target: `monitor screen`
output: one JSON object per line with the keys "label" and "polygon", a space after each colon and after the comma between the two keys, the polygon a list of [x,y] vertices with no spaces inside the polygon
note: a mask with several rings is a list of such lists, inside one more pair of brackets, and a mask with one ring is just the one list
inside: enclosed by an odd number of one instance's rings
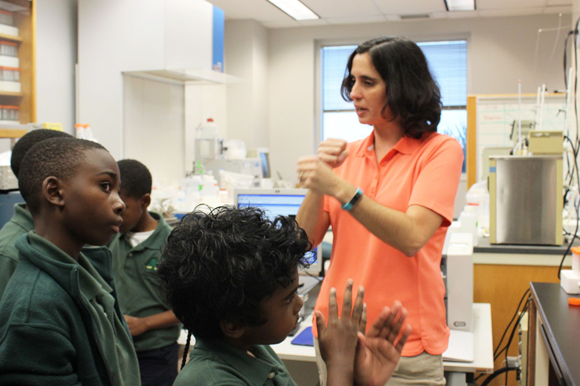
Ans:
{"label": "monitor screen", "polygon": [[[295,217],[302,202],[307,192],[307,189],[235,189],[234,194],[234,203],[237,208],[251,206],[260,208],[266,212],[270,219],[280,215],[285,216]],[[318,276],[321,270],[322,254],[322,247],[320,245],[311,252],[307,254],[307,259],[311,267],[301,270],[305,273]]]}

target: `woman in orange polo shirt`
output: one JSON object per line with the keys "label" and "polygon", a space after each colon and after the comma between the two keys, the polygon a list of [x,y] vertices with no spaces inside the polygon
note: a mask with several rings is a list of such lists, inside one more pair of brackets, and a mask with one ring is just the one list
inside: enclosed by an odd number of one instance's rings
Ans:
{"label": "woman in orange polo shirt", "polygon": [[[360,122],[373,126],[373,132],[365,139],[351,143],[336,139],[328,139],[321,143],[317,155],[299,158],[297,169],[301,184],[310,190],[297,215],[297,221],[306,231],[314,245],[319,245],[330,225],[334,234],[331,261],[315,308],[326,315],[330,288],[335,287],[340,295],[347,279],[352,277],[355,286],[363,285],[367,296],[368,319],[373,320],[384,305],[399,299],[408,310],[408,321],[413,328],[403,352],[399,367],[388,385],[445,385],[441,355],[447,348],[449,333],[446,323],[444,299],[445,290],[440,269],[441,254],[447,229],[453,219],[454,202],[460,178],[463,156],[462,148],[454,138],[436,133],[441,113],[441,100],[439,88],[431,76],[425,56],[416,44],[404,38],[383,37],[362,43],[349,57],[346,76],[341,87],[344,99],[353,102]],[[319,364],[323,386],[325,381],[325,369]]]}

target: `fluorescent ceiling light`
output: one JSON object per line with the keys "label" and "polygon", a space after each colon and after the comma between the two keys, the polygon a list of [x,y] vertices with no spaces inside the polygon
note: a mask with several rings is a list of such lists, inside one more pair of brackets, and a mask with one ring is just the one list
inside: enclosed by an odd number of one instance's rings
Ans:
{"label": "fluorescent ceiling light", "polygon": [[444,0],[444,1],[447,11],[475,11],[476,7],[475,0]]}
{"label": "fluorescent ceiling light", "polygon": [[311,10],[298,0],[267,0],[272,4],[296,20],[312,20],[319,19],[319,16],[317,15]]}

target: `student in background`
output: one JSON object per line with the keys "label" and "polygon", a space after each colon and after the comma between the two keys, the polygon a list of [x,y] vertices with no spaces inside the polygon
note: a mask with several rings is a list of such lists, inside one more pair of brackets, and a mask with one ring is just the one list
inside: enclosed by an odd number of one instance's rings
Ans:
{"label": "student in background", "polygon": [[[295,385],[284,365],[269,345],[283,341],[296,325],[303,303],[297,292],[299,284],[297,269],[305,264],[305,254],[312,247],[305,233],[291,217],[278,216],[272,221],[259,209],[250,207],[246,208],[218,207],[207,213],[196,211],[184,217],[171,234],[163,251],[164,259],[159,269],[169,299],[178,317],[196,338],[195,348],[190,355],[190,359],[177,378],[175,386],[198,385]],[[354,381],[359,385],[381,385],[387,380],[397,364],[403,346],[410,331],[408,327],[397,340],[407,312],[396,302],[391,311],[386,306],[365,337],[358,331],[366,329],[366,316],[361,288],[352,309],[352,280],[347,285],[342,315],[338,318],[335,291],[331,292],[328,328],[321,313],[317,315],[322,355],[329,368],[329,385],[353,385]]]}
{"label": "student in background", "polygon": [[161,249],[172,230],[159,214],[146,211],[151,202],[152,178],[146,166],[136,160],[126,159],[118,162],[121,178],[120,198],[124,201],[126,208],[122,215],[123,221],[120,232],[108,245],[113,255],[114,276],[120,305],[132,335],[140,366],[142,386],[171,386],[177,375],[179,346],[177,342],[181,329],[180,324],[161,292],[161,281],[157,273],[157,264],[162,260]]}
{"label": "student in background", "polygon": [[[34,229],[33,219],[25,203],[14,205],[14,214],[10,220],[4,225],[0,231],[0,299],[1,299],[6,286],[18,263],[18,252],[15,247],[15,242],[21,235],[25,234]],[[30,131],[17,141],[13,148],[11,158],[11,168],[15,176],[18,177],[21,162],[28,150],[37,143],[46,139],[59,137],[68,138],[73,137],[61,131],[42,129]]]}
{"label": "student in background", "polygon": [[96,143],[72,138],[54,138],[38,143],[28,151],[22,162],[19,174],[19,187],[33,218],[35,230],[19,238],[16,243],[20,260],[0,303],[0,385],[84,385],[139,386],[139,370],[136,356],[128,329],[115,297],[110,250],[105,247],[82,248],[86,244],[103,247],[119,231],[125,206],[118,194],[120,180],[117,164],[105,148]]}

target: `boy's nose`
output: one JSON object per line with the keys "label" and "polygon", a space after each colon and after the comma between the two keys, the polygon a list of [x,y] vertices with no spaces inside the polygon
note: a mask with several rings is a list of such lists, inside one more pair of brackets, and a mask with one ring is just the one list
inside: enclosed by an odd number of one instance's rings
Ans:
{"label": "boy's nose", "polygon": [[125,211],[126,207],[124,202],[123,202],[119,196],[118,196],[115,201],[113,208],[113,209],[115,213],[120,215],[121,214]]}

